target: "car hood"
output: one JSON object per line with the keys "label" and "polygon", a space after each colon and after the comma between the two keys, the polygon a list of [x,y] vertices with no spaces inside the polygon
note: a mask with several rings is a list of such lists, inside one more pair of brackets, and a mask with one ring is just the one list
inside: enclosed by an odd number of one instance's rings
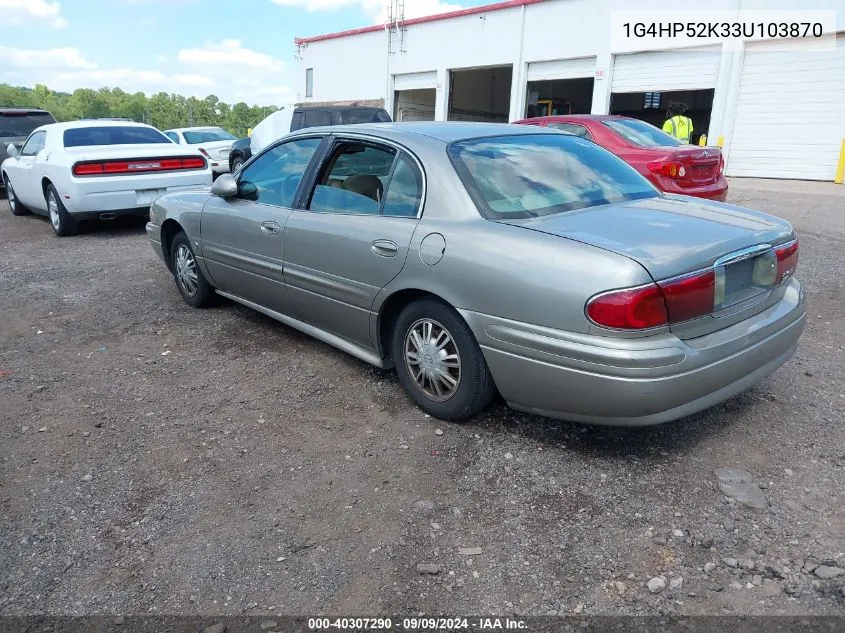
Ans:
{"label": "car hood", "polygon": [[777,244],[787,240],[794,234],[789,222],[761,212],[730,205],[682,196],[663,195],[645,199],[605,205],[524,220],[505,220],[504,223],[571,239],[624,255],[639,262],[657,281],[710,266],[719,258],[744,247],[764,243]]}

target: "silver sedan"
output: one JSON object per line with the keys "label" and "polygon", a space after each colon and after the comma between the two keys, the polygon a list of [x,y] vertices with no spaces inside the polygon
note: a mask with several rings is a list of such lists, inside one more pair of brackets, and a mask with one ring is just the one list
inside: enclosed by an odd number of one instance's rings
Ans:
{"label": "silver sedan", "polygon": [[153,246],[175,277],[177,288],[188,305],[205,308],[219,295],[250,307],[381,368],[396,368],[402,386],[417,405],[438,419],[463,420],[481,411],[499,393],[512,408],[569,420],[612,425],[647,425],[665,422],[700,411],[745,390],[777,369],[794,354],[805,323],[804,291],[794,277],[799,247],[791,225],[765,213],[715,202],[660,193],[624,162],[587,140],[546,129],[474,123],[404,123],[308,129],[286,136],[254,157],[235,174],[221,176],[208,192],[173,193],[154,202],[147,230]]}

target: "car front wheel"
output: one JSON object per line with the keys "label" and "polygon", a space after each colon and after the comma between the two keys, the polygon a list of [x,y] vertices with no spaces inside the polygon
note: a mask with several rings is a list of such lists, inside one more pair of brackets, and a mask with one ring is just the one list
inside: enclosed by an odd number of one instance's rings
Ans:
{"label": "car front wheel", "polygon": [[8,178],[4,178],[6,193],[11,212],[15,216],[22,216],[27,215],[31,212],[19,202],[11,182]]}
{"label": "car front wheel", "polygon": [[455,310],[437,299],[425,298],[410,303],[400,314],[394,327],[392,345],[393,360],[402,386],[418,406],[436,418],[452,421],[462,421],[474,416],[489,405],[496,393],[495,386],[487,364],[470,328]]}
{"label": "car front wheel", "polygon": [[178,290],[186,303],[195,308],[204,308],[213,304],[217,294],[204,276],[198,265],[193,249],[187,236],[184,232],[180,232],[174,238],[171,247],[171,267]]}

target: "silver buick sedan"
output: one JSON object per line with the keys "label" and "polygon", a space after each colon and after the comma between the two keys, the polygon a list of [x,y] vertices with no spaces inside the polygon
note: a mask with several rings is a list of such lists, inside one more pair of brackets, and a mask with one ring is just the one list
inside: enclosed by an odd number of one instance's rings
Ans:
{"label": "silver buick sedan", "polygon": [[479,413],[499,393],[512,408],[557,418],[608,425],[649,425],[669,421],[705,409],[746,389],[773,372],[793,355],[805,323],[804,291],[794,277],[799,245],[789,223],[758,211],[659,192],[626,163],[588,140],[543,128],[477,123],[409,123],[315,128],[288,135],[252,158],[234,175],[222,175],[209,191],[167,194],[153,204],[147,230],[153,246],[169,268],[186,303],[200,309],[220,295],[250,307],[381,368],[395,367],[403,388],[420,408],[438,418],[459,421]]}

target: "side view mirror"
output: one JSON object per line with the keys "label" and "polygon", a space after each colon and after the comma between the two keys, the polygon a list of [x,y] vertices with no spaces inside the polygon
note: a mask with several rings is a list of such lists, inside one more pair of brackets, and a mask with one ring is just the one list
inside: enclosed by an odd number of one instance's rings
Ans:
{"label": "side view mirror", "polygon": [[219,176],[214,182],[211,187],[211,194],[223,198],[230,198],[238,195],[238,184],[234,177],[230,174],[226,173]]}
{"label": "side view mirror", "polygon": [[6,149],[6,153],[8,157],[15,157],[19,155],[19,151],[17,147],[11,143],[7,145]]}

